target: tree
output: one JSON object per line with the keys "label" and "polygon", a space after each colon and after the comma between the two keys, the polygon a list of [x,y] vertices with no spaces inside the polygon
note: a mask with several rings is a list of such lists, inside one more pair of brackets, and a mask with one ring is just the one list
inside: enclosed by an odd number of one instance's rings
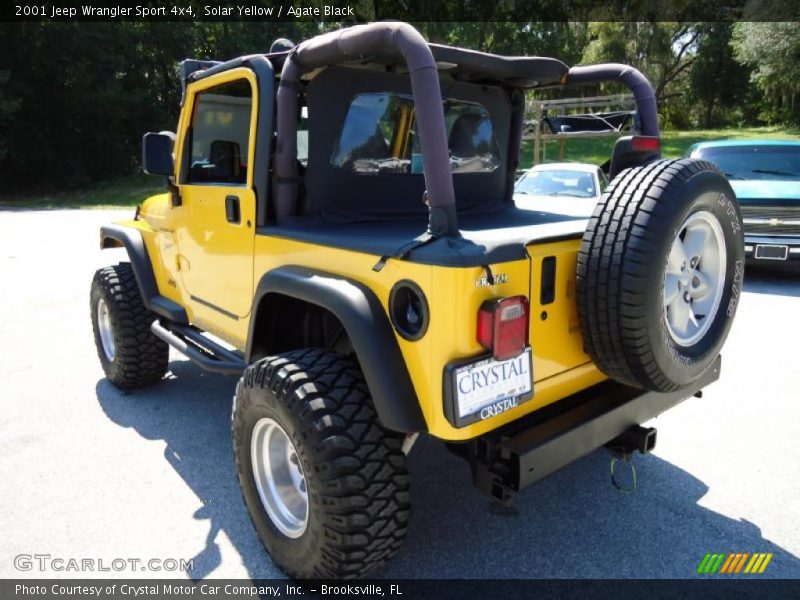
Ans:
{"label": "tree", "polygon": [[[181,89],[177,66],[183,58],[227,59],[243,54],[266,52],[276,37],[306,38],[336,24],[301,21],[295,22],[211,23],[129,22],[111,23],[53,22],[0,24],[0,40],[5,51],[0,56],[0,171],[6,191],[14,187],[72,187],[134,171],[138,168],[142,133],[148,131],[175,128]],[[32,176],[46,170],[47,177]]]}
{"label": "tree", "polygon": [[[0,129],[5,129],[15,114],[19,109],[21,105],[21,99],[9,97],[5,89],[10,78],[10,71],[0,71]],[[0,161],[8,153],[8,145],[6,139],[0,138]]]}
{"label": "tree", "polygon": [[694,51],[699,33],[695,23],[655,22],[599,22],[589,24],[589,41],[583,57],[587,64],[606,62],[619,62],[633,65],[646,74],[653,84],[657,99],[661,102],[671,97],[668,88],[695,60]]}
{"label": "tree", "polygon": [[[694,106],[695,119],[704,127],[708,128],[731,124],[748,116],[746,108],[749,100],[755,100],[749,78],[750,74],[749,69],[735,60],[730,42],[734,24],[723,22],[711,22],[698,25],[698,41],[696,59],[691,67],[688,91],[688,107]],[[731,114],[738,108],[738,115]]]}
{"label": "tree", "polygon": [[742,64],[752,68],[752,79],[760,89],[764,91],[768,108],[764,115],[768,120],[788,122],[800,125],[800,113],[797,100],[800,89],[800,22],[741,22],[734,26],[731,42],[735,58]]}

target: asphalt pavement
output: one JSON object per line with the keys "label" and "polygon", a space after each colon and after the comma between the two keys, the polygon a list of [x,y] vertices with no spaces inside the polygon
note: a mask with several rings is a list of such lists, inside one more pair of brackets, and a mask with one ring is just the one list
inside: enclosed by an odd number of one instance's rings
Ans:
{"label": "asphalt pavement", "polygon": [[[88,309],[89,286],[94,269],[125,258],[118,250],[98,251],[98,226],[133,211],[0,210],[0,577],[65,577],[108,576],[108,572],[59,571],[17,570],[14,557],[36,554],[94,560],[95,569],[123,558],[126,566],[115,574],[139,577],[266,578],[281,576],[256,538],[240,496],[233,466],[229,429],[234,378],[205,373],[178,355],[173,355],[168,377],[155,387],[125,395],[105,381],[94,348]],[[610,485],[608,453],[599,450],[519,494],[513,511],[497,511],[471,485],[468,467],[436,441],[422,437],[409,456],[412,481],[412,523],[404,551],[375,576],[394,578],[607,578],[692,578],[705,553],[770,552],[775,554],[762,577],[800,577],[800,297],[800,277],[748,272],[738,317],[723,353],[722,379],[706,389],[703,399],[691,399],[650,423],[658,428],[658,445],[654,454],[635,458],[639,489],[625,496]],[[192,567],[166,571],[140,570],[150,559],[191,561]]]}

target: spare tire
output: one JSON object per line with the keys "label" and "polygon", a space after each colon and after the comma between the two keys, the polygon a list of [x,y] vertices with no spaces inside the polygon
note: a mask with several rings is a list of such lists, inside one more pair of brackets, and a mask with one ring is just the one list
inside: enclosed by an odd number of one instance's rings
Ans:
{"label": "spare tire", "polygon": [[744,247],[740,213],[734,192],[725,177],[711,163],[691,159],[661,160],[623,171],[613,180],[594,211],[582,240],[577,267],[577,295],[580,325],[585,350],[603,373],[624,384],[661,392],[675,391],[694,383],[715,360],[729,332],[741,292],[744,270]]}

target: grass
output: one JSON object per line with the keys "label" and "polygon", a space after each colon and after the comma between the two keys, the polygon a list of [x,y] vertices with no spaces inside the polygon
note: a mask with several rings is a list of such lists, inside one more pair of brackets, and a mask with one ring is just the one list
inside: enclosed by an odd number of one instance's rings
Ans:
{"label": "grass", "polygon": [[[726,139],[777,139],[800,140],[800,130],[788,130],[777,127],[680,131],[662,131],[662,154],[668,158],[676,158],[684,155],[692,144],[703,141]],[[563,160],[601,164],[610,157],[615,138],[596,138],[570,139],[566,138]],[[523,143],[520,163],[522,169],[532,166],[533,154],[533,140],[525,140]],[[545,153],[545,162],[560,160],[559,151],[559,141],[548,141]]]}
{"label": "grass", "polygon": [[0,198],[0,205],[24,208],[36,208],[40,209],[55,208],[91,208],[110,209],[124,207],[134,207],[147,197],[165,191],[163,178],[156,177],[140,173],[115,178],[89,186],[83,189],[47,194],[23,194],[5,195]]}
{"label": "grass", "polygon": [[[116,178],[78,190],[49,194],[17,194],[0,196],[0,205],[34,209],[61,208],[107,208],[134,207],[147,197],[164,191],[163,179],[142,174],[135,174]],[[667,131],[662,133],[662,150],[665,157],[681,157],[695,142],[719,139],[755,139],[759,138],[800,140],[800,130],[788,130],[776,127],[682,131]],[[600,164],[609,158],[615,138],[565,139],[564,160]],[[524,140],[522,147],[521,168],[531,167],[533,153],[533,140]],[[547,142],[545,161],[559,160],[559,141]]]}

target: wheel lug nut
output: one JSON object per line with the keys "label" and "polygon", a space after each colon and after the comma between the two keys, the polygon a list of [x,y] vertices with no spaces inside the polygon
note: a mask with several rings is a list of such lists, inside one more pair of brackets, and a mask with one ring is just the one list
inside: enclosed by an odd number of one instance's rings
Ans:
{"label": "wheel lug nut", "polygon": [[685,293],[684,291],[684,300],[685,302],[690,303],[692,299],[691,300],[691,296],[687,290]]}

